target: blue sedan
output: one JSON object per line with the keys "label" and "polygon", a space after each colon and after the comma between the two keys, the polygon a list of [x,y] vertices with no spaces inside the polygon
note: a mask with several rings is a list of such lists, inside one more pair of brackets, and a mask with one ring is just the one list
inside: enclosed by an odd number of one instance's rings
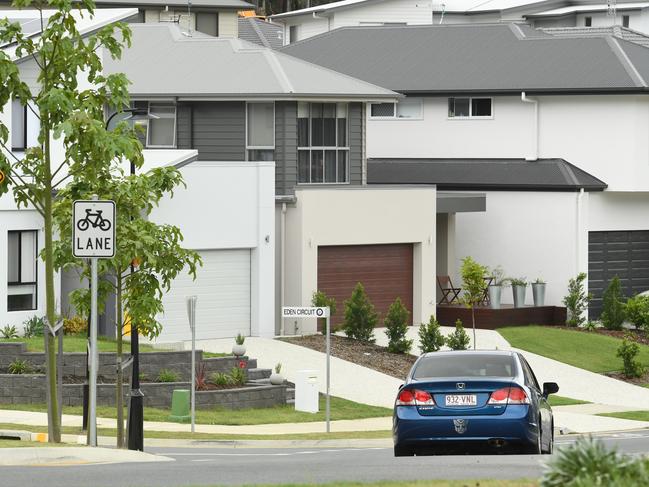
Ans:
{"label": "blue sedan", "polygon": [[544,383],[541,388],[530,366],[521,354],[508,351],[450,351],[429,353],[421,356],[412,367],[404,385],[400,387],[395,403],[393,419],[394,456],[408,456],[430,453],[464,453],[469,450],[485,452],[501,452],[552,453],[554,441],[552,411],[547,401],[548,395],[558,392],[559,386],[554,382]]}

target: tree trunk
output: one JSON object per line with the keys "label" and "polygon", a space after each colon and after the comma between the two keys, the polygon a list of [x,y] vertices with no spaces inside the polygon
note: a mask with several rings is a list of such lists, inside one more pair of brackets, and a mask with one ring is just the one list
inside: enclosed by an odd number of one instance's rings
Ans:
{"label": "tree trunk", "polygon": [[474,351],[476,348],[476,333],[475,314],[475,308],[473,304],[471,308],[472,314],[473,336],[473,345]]}
{"label": "tree trunk", "polygon": [[[45,238],[44,247],[45,275],[46,305],[46,315],[50,326],[56,326],[56,317],[54,283],[53,244],[53,226],[52,211],[53,201],[51,185],[50,148],[48,123],[43,119],[42,133],[44,144],[44,167],[45,173],[44,177],[45,185],[43,197],[44,229]],[[47,369],[49,394],[48,415],[49,434],[48,442],[61,443],[61,432],[58,409],[56,350],[55,337],[46,329],[48,338]]]}
{"label": "tree trunk", "polygon": [[116,444],[117,448],[125,448],[123,406],[123,372],[122,368],[123,340],[123,321],[122,288],[122,276],[118,274],[116,280],[117,292],[116,315],[117,363],[116,398],[117,418],[117,437]]}

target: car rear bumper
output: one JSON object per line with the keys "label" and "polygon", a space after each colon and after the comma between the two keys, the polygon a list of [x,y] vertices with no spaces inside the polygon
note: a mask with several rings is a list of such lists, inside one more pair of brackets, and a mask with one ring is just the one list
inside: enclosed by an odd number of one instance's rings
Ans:
{"label": "car rear bumper", "polygon": [[501,449],[508,447],[515,447],[536,445],[539,426],[530,416],[528,406],[508,406],[503,414],[495,415],[421,416],[417,411],[416,407],[396,407],[393,423],[393,434],[394,444],[400,447],[424,448],[457,447],[473,446]]}

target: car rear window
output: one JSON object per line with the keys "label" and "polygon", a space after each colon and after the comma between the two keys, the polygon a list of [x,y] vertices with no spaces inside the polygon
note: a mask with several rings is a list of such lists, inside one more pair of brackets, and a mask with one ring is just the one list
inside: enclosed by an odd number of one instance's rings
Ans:
{"label": "car rear window", "polygon": [[448,355],[441,353],[442,354],[422,358],[418,363],[412,375],[413,379],[452,377],[510,377],[514,376],[515,364],[513,357],[508,355],[465,354],[457,355]]}

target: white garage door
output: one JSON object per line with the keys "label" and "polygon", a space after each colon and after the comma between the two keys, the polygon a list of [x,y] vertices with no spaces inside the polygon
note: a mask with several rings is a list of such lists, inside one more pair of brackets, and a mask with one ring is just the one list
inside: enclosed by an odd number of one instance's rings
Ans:
{"label": "white garage door", "polygon": [[188,323],[186,304],[186,296],[197,295],[196,339],[206,339],[232,337],[240,333],[248,337],[251,331],[250,296],[251,283],[250,249],[242,250],[216,250],[200,251],[204,266],[198,268],[195,282],[186,273],[175,279],[170,290],[163,299],[165,311],[161,321],[163,329],[160,339],[164,341],[177,341],[192,339]]}

